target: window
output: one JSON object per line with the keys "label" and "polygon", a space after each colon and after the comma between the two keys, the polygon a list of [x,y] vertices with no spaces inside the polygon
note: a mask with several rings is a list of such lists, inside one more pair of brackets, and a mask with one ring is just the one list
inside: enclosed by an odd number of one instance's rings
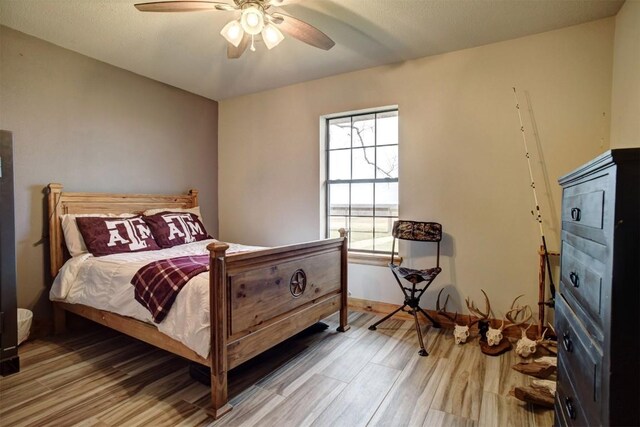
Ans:
{"label": "window", "polygon": [[379,111],[325,118],[327,181],[326,195],[327,217],[327,234],[330,238],[339,236],[339,228],[349,229],[349,251],[372,253],[391,253],[392,235],[391,234],[393,223],[398,217],[398,109]]}

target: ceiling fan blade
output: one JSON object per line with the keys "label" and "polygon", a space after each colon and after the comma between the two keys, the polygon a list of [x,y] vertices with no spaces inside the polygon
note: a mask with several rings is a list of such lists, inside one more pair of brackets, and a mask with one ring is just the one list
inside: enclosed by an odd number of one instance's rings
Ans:
{"label": "ceiling fan blade", "polygon": [[278,25],[282,23],[284,19],[282,16],[277,16],[267,15],[269,21],[274,24]]}
{"label": "ceiling fan blade", "polygon": [[185,12],[211,10],[235,10],[236,8],[226,3],[210,1],[165,1],[161,2],[138,3],[134,5],[139,11],[148,12]]}
{"label": "ceiling fan blade", "polygon": [[227,57],[230,59],[236,59],[240,57],[245,51],[249,45],[251,36],[244,32],[244,35],[237,48],[232,43],[227,43]]}
{"label": "ceiling fan blade", "polygon": [[305,22],[291,16],[277,12],[272,14],[274,19],[273,22],[277,25],[279,29],[293,37],[308,44],[321,49],[328,50],[332,48],[335,44],[335,42],[320,30]]}

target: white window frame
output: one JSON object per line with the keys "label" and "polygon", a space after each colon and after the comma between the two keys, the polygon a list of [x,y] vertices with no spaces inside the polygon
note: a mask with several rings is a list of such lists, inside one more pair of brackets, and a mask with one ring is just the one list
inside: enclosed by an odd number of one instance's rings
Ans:
{"label": "white window frame", "polygon": [[[320,204],[321,208],[320,217],[320,238],[325,238],[329,236],[329,208],[328,191],[329,183],[334,183],[339,181],[331,181],[328,179],[329,169],[329,138],[328,125],[330,120],[338,118],[349,117],[354,117],[377,113],[379,114],[391,111],[398,111],[399,115],[399,109],[397,105],[390,105],[388,106],[352,111],[330,114],[321,116],[319,121],[320,135],[320,173],[321,177],[320,182],[321,186],[320,191]],[[358,250],[349,248],[349,261],[357,263],[375,265],[386,265],[389,261],[390,251],[382,251]],[[354,182],[396,182],[399,184],[399,176],[398,178],[390,179],[345,180],[340,180],[339,182],[349,183]]]}

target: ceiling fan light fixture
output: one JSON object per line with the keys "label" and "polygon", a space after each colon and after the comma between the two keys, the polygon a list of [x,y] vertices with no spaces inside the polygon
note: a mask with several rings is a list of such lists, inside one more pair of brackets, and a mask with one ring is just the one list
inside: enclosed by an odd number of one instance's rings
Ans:
{"label": "ceiling fan light fixture", "polygon": [[240,21],[234,20],[226,24],[223,28],[220,33],[227,41],[237,48],[244,36],[244,31]]}
{"label": "ceiling fan light fixture", "polygon": [[241,17],[240,22],[244,31],[251,35],[257,35],[263,30],[264,26],[264,15],[261,10],[254,6],[250,6],[243,9]]}
{"label": "ceiling fan light fixture", "polygon": [[284,38],[283,34],[280,31],[274,24],[268,23],[262,31],[262,37],[264,42],[266,46],[269,50],[278,45]]}
{"label": "ceiling fan light fixture", "polygon": [[155,0],[150,2],[133,4],[141,12],[181,12],[204,11],[237,11],[238,15],[224,26],[220,32],[227,42],[227,57],[231,59],[239,58],[250,45],[250,50],[255,51],[255,37],[260,35],[266,46],[271,49],[279,44],[284,38],[280,28],[288,35],[311,46],[325,50],[329,50],[335,45],[334,41],[321,31],[310,24],[271,7],[280,5],[285,0],[229,0],[225,2],[208,0],[173,0],[159,1]]}

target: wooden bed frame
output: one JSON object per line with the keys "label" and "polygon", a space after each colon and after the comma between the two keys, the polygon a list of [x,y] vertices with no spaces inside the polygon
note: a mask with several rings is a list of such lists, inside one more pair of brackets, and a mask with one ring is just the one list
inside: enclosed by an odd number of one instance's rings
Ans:
{"label": "wooden bed frame", "polygon": [[[212,408],[208,411],[216,419],[231,410],[227,394],[227,371],[299,332],[335,312],[340,311],[340,332],[349,329],[347,322],[347,244],[342,231],[342,237],[272,248],[253,252],[226,255],[227,244],[220,242],[211,243],[207,248],[210,253],[210,300],[211,350],[208,358],[203,358],[183,344],[158,331],[153,325],[130,318],[79,304],[53,302],[55,333],[64,332],[66,310],[210,368]],[[187,208],[198,206],[198,192],[191,189],[187,195],[160,195],[62,192],[62,184],[48,184],[48,190],[51,276],[55,277],[69,255],[64,242],[60,216],[69,213],[140,213],[148,209],[164,207]],[[307,287],[298,295],[300,287],[295,285],[302,281]]]}

